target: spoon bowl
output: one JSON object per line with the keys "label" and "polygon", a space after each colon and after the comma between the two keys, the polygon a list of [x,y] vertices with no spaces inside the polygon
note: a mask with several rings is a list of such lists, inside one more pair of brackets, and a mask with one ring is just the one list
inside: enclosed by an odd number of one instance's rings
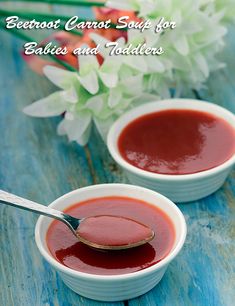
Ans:
{"label": "spoon bowl", "polygon": [[155,233],[147,226],[130,218],[110,215],[98,215],[100,216],[88,217],[82,220],[76,232],[76,234],[80,241],[94,248],[106,250],[120,250],[127,249],[140,246],[151,241],[154,237]]}

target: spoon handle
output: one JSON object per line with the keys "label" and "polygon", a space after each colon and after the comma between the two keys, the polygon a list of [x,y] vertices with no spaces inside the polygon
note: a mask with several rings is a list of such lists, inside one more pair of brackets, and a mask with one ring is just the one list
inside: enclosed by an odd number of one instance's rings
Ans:
{"label": "spoon handle", "polygon": [[72,231],[75,231],[79,224],[80,220],[66,214],[62,212],[46,206],[37,203],[32,201],[1,190],[0,191],[0,202],[1,202],[5,204],[17,207],[22,209],[27,210],[47,216],[53,218],[55,218],[65,223],[69,226]]}
{"label": "spoon handle", "polygon": [[20,197],[10,193],[0,190],[0,201],[6,204],[17,207],[23,209],[31,211],[48,216],[53,218],[57,218],[59,219],[63,218],[63,213],[46,206],[37,203],[27,199],[23,198]]}

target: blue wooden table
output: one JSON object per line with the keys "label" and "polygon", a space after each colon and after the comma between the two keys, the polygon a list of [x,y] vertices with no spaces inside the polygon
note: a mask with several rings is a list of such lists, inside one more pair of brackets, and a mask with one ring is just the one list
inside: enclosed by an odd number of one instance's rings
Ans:
{"label": "blue wooden table", "polygon": [[[34,228],[37,216],[31,213],[18,210],[4,205],[0,205],[0,306],[47,306],[51,305],[68,306],[72,305],[91,306],[105,305],[154,306],[233,306],[235,298],[235,172],[233,172],[219,191],[208,197],[196,202],[179,205],[187,220],[188,232],[186,243],[181,253],[169,267],[165,276],[158,286],[145,295],[133,300],[116,303],[103,303],[90,300],[79,296],[66,287],[55,272],[41,257],[34,241]],[[94,130],[90,144],[83,148],[74,143],[68,143],[66,137],[62,138],[56,135],[56,127],[60,119],[35,119],[25,116],[21,111],[24,106],[52,92],[54,88],[46,79],[35,74],[27,67],[19,55],[19,50],[22,43],[6,33],[0,32],[0,179],[0,188],[30,199],[46,204],[65,193],[77,188],[97,183],[128,182],[120,168],[116,166],[109,154],[105,145]],[[227,45],[221,57],[227,64],[227,68],[211,75],[207,84],[209,89],[197,94],[200,98],[215,102],[235,112],[235,32],[231,26],[226,41]]]}

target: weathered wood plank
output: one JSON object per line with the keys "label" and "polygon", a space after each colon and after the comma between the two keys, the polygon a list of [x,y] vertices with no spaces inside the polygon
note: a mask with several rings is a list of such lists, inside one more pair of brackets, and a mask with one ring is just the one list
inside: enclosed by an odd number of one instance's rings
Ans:
{"label": "weathered wood plank", "polygon": [[[186,217],[188,228],[188,234],[185,246],[179,256],[170,266],[164,278],[159,285],[146,295],[142,297],[129,302],[129,306],[146,305],[153,306],[151,305],[198,306],[230,306],[234,304],[235,294],[235,281],[234,277],[235,263],[234,259],[235,249],[235,171],[233,171],[229,178],[221,189],[214,194],[206,198],[196,202],[178,205]],[[235,41],[235,34],[231,28],[226,39],[227,45],[221,57],[227,64],[226,68],[220,71],[213,73],[208,81],[208,89],[200,92],[201,98],[221,105],[235,112],[235,63],[234,59]]]}
{"label": "weathered wood plank", "polygon": [[[66,138],[57,137],[55,128],[60,118],[52,119],[34,119],[26,116],[20,111],[24,106],[54,90],[52,86],[43,78],[36,75],[28,69],[18,54],[20,43],[7,34],[1,34],[1,42],[5,46],[0,50],[1,66],[0,93],[0,125],[1,137],[0,142],[1,146],[0,157],[0,188],[4,189],[45,204],[49,203],[59,196],[71,190],[94,183],[94,178],[91,174],[92,164],[89,149],[84,149],[73,143],[68,143]],[[37,305],[106,305],[106,303],[100,303],[88,300],[78,296],[66,287],[57,275],[41,257],[34,242],[34,228],[37,217],[33,214],[21,211],[1,204],[0,209],[0,246],[1,250],[0,271],[0,304],[8,306]],[[100,176],[104,178],[103,169],[100,165]],[[121,302],[114,305],[122,305]]]}

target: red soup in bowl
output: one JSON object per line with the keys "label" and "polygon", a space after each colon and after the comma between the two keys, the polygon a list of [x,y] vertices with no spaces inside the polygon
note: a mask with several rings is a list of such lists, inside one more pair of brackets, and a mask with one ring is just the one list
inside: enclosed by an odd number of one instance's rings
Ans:
{"label": "red soup in bowl", "polygon": [[[141,200],[125,197],[112,196],[114,197],[107,197],[95,198],[75,204],[64,211],[74,217],[81,218],[90,216],[107,215],[112,215],[130,218],[148,226],[155,232],[155,236],[152,241],[144,245],[131,249],[116,251],[101,251],[93,249],[81,243],[62,222],[57,221],[53,221],[48,230],[47,235],[47,245],[53,257],[62,264],[74,270],[91,274],[106,275],[116,275],[129,273],[139,271],[149,267],[160,261],[169,254],[174,244],[175,238],[175,232],[173,223],[167,215],[159,208]],[[110,229],[109,236],[112,231],[112,226]]]}
{"label": "red soup in bowl", "polygon": [[185,109],[174,109],[170,110],[164,110],[142,116],[132,121],[124,128],[119,137],[118,142],[118,148],[122,157],[129,163],[136,167],[146,171],[162,174],[178,175],[191,174],[211,169],[220,165],[232,157],[235,151],[235,132],[233,127],[223,119],[208,112]]}

